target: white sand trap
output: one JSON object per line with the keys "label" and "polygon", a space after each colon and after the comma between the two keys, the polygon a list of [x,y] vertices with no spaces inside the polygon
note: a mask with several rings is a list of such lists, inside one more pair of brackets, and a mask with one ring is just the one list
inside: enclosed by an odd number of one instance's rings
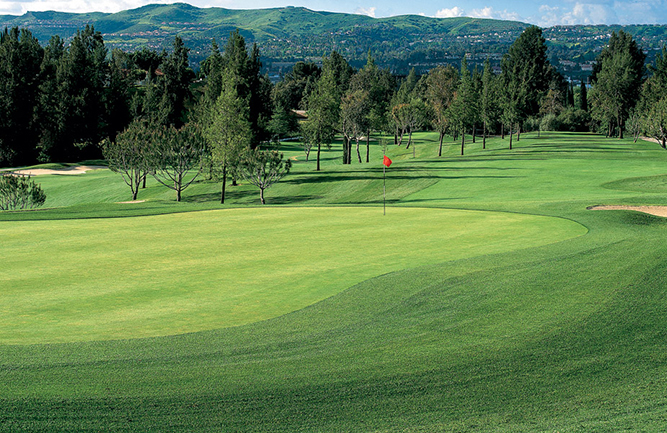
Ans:
{"label": "white sand trap", "polygon": [[142,203],[146,201],[144,200],[132,200],[134,201],[130,201],[116,202],[119,204],[129,204]]}
{"label": "white sand trap", "polygon": [[586,208],[592,210],[631,210],[662,217],[667,217],[667,206],[638,206],[616,205],[599,205]]}
{"label": "white sand trap", "polygon": [[98,166],[87,165],[83,166],[76,166],[68,167],[60,169],[37,169],[19,170],[13,171],[14,174],[26,176],[53,175],[61,175],[59,174],[68,175],[74,175],[83,174],[90,170],[103,169],[108,168],[105,166]]}

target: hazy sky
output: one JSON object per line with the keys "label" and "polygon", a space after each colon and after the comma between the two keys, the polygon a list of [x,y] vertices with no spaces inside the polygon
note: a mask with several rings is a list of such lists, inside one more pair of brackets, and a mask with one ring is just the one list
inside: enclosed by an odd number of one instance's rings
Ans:
{"label": "hazy sky", "polygon": [[[467,16],[517,20],[547,26],[558,24],[622,24],[667,23],[667,0],[625,0],[621,1],[605,0],[565,0],[559,1],[549,0],[527,1],[505,0],[354,0],[191,0],[187,2],[200,7],[221,7],[235,9],[247,9],[289,6],[303,6],[311,9],[362,14],[378,17],[408,14],[420,14],[433,17]],[[87,12],[91,11],[112,12],[138,7],[150,3],[171,3],[175,1],[143,0],[0,0],[0,14],[20,15],[30,10],[38,11],[51,10],[70,12]]]}

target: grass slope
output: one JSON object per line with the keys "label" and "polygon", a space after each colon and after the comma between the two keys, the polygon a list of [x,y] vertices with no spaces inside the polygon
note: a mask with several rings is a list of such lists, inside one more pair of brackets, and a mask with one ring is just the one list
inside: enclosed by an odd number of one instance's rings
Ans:
{"label": "grass slope", "polygon": [[[0,257],[4,265],[0,277],[5,286],[0,309],[0,344],[26,344],[158,336],[241,325],[286,314],[326,298],[370,277],[410,267],[416,255],[425,264],[507,251],[549,243],[585,234],[585,228],[570,221],[529,215],[501,213],[402,208],[392,209],[384,219],[379,208],[319,208],[241,209],[134,218],[11,223],[0,224],[0,238],[4,239]],[[25,239],[30,239],[30,247],[26,248]]]}
{"label": "grass slope", "polygon": [[[594,204],[665,204],[667,196],[650,181],[636,182],[637,178],[657,179],[665,174],[667,155],[655,144],[610,140],[591,135],[552,134],[545,137],[524,136],[513,151],[506,150],[507,142],[495,138],[484,151],[475,143],[460,158],[458,146],[450,146],[445,156],[437,159],[434,134],[419,134],[415,157],[403,148],[389,147],[394,164],[388,171],[389,212],[413,213],[413,207],[487,210],[556,217],[586,226],[588,234],[549,244],[430,263],[414,246],[397,248],[411,263],[402,269],[365,280],[308,307],[270,319],[241,326],[171,336],[124,340],[0,346],[0,429],[6,431],[618,431],[660,431],[666,421],[667,329],[665,219],[626,211],[590,212],[585,207]],[[360,205],[377,212],[381,203],[381,154],[374,145],[371,164],[338,165],[339,148],[327,154],[323,173],[313,173],[313,162],[297,161],[291,176],[269,192],[274,204],[309,205],[327,213],[333,203],[352,211]],[[102,171],[75,178],[41,177],[43,187],[62,185],[49,199],[71,206],[35,212],[2,214],[3,227],[64,223],[50,219],[117,216],[122,206],[112,202],[87,205],[114,191],[120,195],[128,193]],[[191,202],[172,205],[169,194],[153,185],[141,193],[149,200],[132,207],[129,215],[155,214],[212,208],[218,185],[202,182],[184,194]],[[244,208],[256,201],[256,192],[244,184],[232,191],[229,207]],[[94,194],[78,193],[78,183],[96,176],[105,185]],[[297,148],[287,149],[290,156],[297,156]]]}

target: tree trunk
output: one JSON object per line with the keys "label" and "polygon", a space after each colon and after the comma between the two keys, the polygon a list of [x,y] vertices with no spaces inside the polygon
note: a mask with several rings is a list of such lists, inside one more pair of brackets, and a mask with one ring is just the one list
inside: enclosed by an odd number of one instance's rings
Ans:
{"label": "tree trunk", "polygon": [[483,149],[486,149],[486,132],[487,134],[486,128],[487,124],[485,120],[483,123]]}
{"label": "tree trunk", "polygon": [[501,139],[505,140],[504,124],[501,124]]}
{"label": "tree trunk", "polygon": [[371,131],[369,130],[367,134],[366,141],[366,163],[369,163],[370,147],[370,137]]}
{"label": "tree trunk", "polygon": [[144,172],[142,179],[142,189],[145,189],[146,187],[146,181],[147,173]]}
{"label": "tree trunk", "polygon": [[439,147],[438,156],[440,157],[442,156],[442,152],[444,136],[444,132],[440,132],[439,143]]}
{"label": "tree trunk", "polygon": [[262,188],[260,188],[260,201],[263,206],[265,204],[264,193],[264,189]]}
{"label": "tree trunk", "polygon": [[398,135],[397,130],[394,134],[394,144],[397,145],[398,145]]}
{"label": "tree trunk", "polygon": [[182,175],[179,174],[176,181],[174,181],[174,189],[176,190],[177,196],[177,202],[180,202],[181,200],[181,189],[182,179]]}
{"label": "tree trunk", "polygon": [[663,135],[661,145],[664,149],[667,149],[667,146],[666,139]]}
{"label": "tree trunk", "polygon": [[344,136],[343,151],[343,164],[347,164],[348,144],[349,141],[347,136]]}
{"label": "tree trunk", "polygon": [[472,130],[472,143],[475,144],[476,142],[476,127],[477,126],[473,125]]}
{"label": "tree trunk", "polygon": [[462,131],[461,149],[461,154],[463,157],[464,153],[465,137],[465,131]]}
{"label": "tree trunk", "polygon": [[520,141],[521,125],[520,123],[517,123],[517,142]]}
{"label": "tree trunk", "polygon": [[406,147],[406,150],[409,149],[412,143],[412,130],[410,127],[408,134],[409,132],[409,138],[408,143]]}
{"label": "tree trunk", "polygon": [[180,202],[181,200],[181,190],[179,189],[176,190],[177,196],[177,202]]}
{"label": "tree trunk", "polygon": [[509,150],[512,150],[512,146],[513,132],[510,126],[509,137],[510,135],[509,146]]}
{"label": "tree trunk", "polygon": [[133,188],[132,191],[132,200],[135,201],[137,200],[138,190],[137,188]]}
{"label": "tree trunk", "polygon": [[316,171],[320,171],[320,161],[321,147],[321,143],[318,143],[317,154],[317,158]]}
{"label": "tree trunk", "polygon": [[225,200],[226,181],[227,165],[223,163],[222,187],[221,188],[221,204],[224,204]]}
{"label": "tree trunk", "polygon": [[358,162],[361,163],[362,163],[362,159],[360,153],[360,143],[358,137],[356,140],[355,138],[356,144],[356,151],[358,158]]}

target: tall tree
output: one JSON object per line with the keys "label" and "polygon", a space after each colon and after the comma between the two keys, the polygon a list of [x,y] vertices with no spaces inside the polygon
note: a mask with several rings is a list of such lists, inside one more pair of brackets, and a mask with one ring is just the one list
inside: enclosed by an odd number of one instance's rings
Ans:
{"label": "tall tree", "polygon": [[211,54],[201,63],[201,72],[206,78],[206,88],[204,94],[204,98],[207,106],[209,107],[216,102],[222,91],[223,82],[222,81],[224,65],[222,54],[220,52],[219,47],[215,39],[213,39],[211,45]]}
{"label": "tall tree", "polygon": [[261,65],[259,50],[256,44],[253,45],[249,55],[244,37],[237,30],[231,33],[224,50],[223,56],[223,63],[226,70],[234,76],[239,77],[236,83],[238,96],[248,102],[248,117],[253,135],[252,142],[253,147],[257,146],[260,142],[269,138],[270,134],[268,126],[272,115],[271,84],[267,76],[261,75]]}
{"label": "tall tree", "polygon": [[503,57],[501,65],[502,70],[501,75],[503,90],[502,100],[503,112],[503,122],[509,126],[511,131],[515,125],[519,134],[522,121],[528,117],[536,115],[539,111],[541,99],[548,89],[552,74],[552,69],[547,57],[546,41],[540,28],[535,26],[529,26],[510,47],[507,54]]}
{"label": "tall tree", "polygon": [[39,137],[36,148],[38,161],[45,162],[50,161],[55,149],[59,144],[63,126],[64,117],[58,108],[60,101],[58,90],[57,68],[65,52],[64,42],[57,34],[50,39],[44,50],[44,55],[40,67],[39,100],[36,107],[37,126]]}
{"label": "tall tree", "polygon": [[23,164],[31,162],[35,159],[34,146],[38,139],[37,135],[39,122],[34,115],[35,109],[39,100],[40,67],[43,56],[43,50],[34,36],[28,30],[15,28],[9,30],[5,29],[0,35],[0,160],[5,159],[11,164]]}
{"label": "tall tree", "polygon": [[[369,109],[369,96],[368,91],[360,90],[350,91],[343,97],[341,104],[341,130],[345,138],[345,142],[349,143],[354,139],[356,143],[356,151],[359,163],[362,162],[360,151],[360,140],[363,135],[367,133],[370,128],[370,124],[368,115]],[[351,157],[349,149],[347,155],[348,159],[347,163],[350,163]]]}
{"label": "tall tree", "polygon": [[584,111],[588,111],[588,106],[587,89],[583,79],[582,78],[580,85],[580,103],[579,108]]}
{"label": "tall tree", "polygon": [[439,141],[438,156],[442,156],[443,141],[444,137],[451,125],[451,121],[448,110],[454,99],[457,91],[460,79],[458,71],[451,66],[439,66],[429,72],[426,79],[427,87],[427,100],[431,106],[432,118],[432,125],[439,134]]}
{"label": "tall tree", "polygon": [[362,91],[367,93],[367,111],[366,115],[367,119],[366,144],[366,162],[369,162],[370,156],[370,141],[372,132],[377,131],[388,130],[388,120],[387,116],[389,105],[395,89],[395,80],[389,71],[378,68],[373,57],[369,51],[368,55],[366,65],[351,78],[350,83],[349,90],[353,92],[358,91]]}
{"label": "tall tree", "polygon": [[190,84],[196,76],[189,66],[189,48],[186,47],[180,37],[176,36],[173,43],[173,51],[169,54],[161,65],[160,69],[163,74],[158,81],[158,87],[160,96],[159,105],[161,123],[179,128],[185,124],[187,119],[186,105],[192,96],[190,89]]}
{"label": "tall tree", "polygon": [[308,112],[308,119],[301,126],[305,140],[317,145],[317,154],[316,171],[320,171],[321,151],[322,144],[329,147],[334,139],[337,127],[339,123],[340,115],[341,94],[336,82],[335,74],[331,68],[324,68],[321,78],[317,82],[314,89],[307,98]]}
{"label": "tall tree", "polygon": [[252,138],[251,127],[248,117],[248,102],[238,96],[236,81],[239,78],[232,75],[231,71],[226,71],[222,91],[213,107],[205,134],[209,142],[212,161],[215,167],[219,168],[221,183],[221,204],[225,203],[226,184],[227,178],[237,167],[242,153],[250,147]]}
{"label": "tall tree", "polygon": [[630,112],[637,102],[646,71],[644,63],[646,56],[634,40],[631,35],[623,31],[612,32],[608,45],[601,51],[596,60],[591,77],[593,87],[590,96],[593,118],[606,128],[608,135],[613,135],[613,129],[617,129],[619,138],[623,137],[624,124]]}
{"label": "tall tree", "polygon": [[591,90],[591,102],[593,106],[592,116],[601,124],[607,125],[609,135],[613,135],[612,128],[617,127],[619,138],[623,138],[623,133],[625,126],[625,122],[629,115],[630,111],[636,103],[637,97],[634,90],[636,77],[632,59],[628,52],[622,52],[605,58],[601,69],[598,73],[595,87]]}
{"label": "tall tree", "polygon": [[464,155],[465,139],[465,135],[468,129],[474,127],[474,123],[478,115],[477,101],[478,99],[475,92],[474,83],[470,74],[465,56],[464,56],[461,63],[460,80],[455,97],[450,107],[449,115],[452,120],[453,125],[461,134],[461,155]]}
{"label": "tall tree", "polygon": [[482,84],[479,99],[479,113],[483,128],[483,149],[486,149],[486,140],[490,125],[496,120],[498,111],[498,101],[497,80],[491,68],[488,57],[484,64],[484,67],[482,75]]}
{"label": "tall tree", "polygon": [[98,146],[93,146],[100,142],[104,135],[103,118],[105,110],[104,101],[104,88],[107,77],[107,52],[101,33],[87,25],[83,31],[77,31],[67,50],[60,58],[56,74],[58,98],[57,110],[62,124],[62,131],[58,145],[51,156],[55,159],[70,160],[74,159],[99,157]]}
{"label": "tall tree", "polygon": [[119,49],[113,49],[110,62],[107,83],[104,96],[105,104],[105,110],[104,121],[105,129],[104,134],[112,140],[114,140],[118,132],[122,131],[129,125],[132,120],[131,105],[134,83],[138,77],[134,71],[135,67],[132,56]]}

